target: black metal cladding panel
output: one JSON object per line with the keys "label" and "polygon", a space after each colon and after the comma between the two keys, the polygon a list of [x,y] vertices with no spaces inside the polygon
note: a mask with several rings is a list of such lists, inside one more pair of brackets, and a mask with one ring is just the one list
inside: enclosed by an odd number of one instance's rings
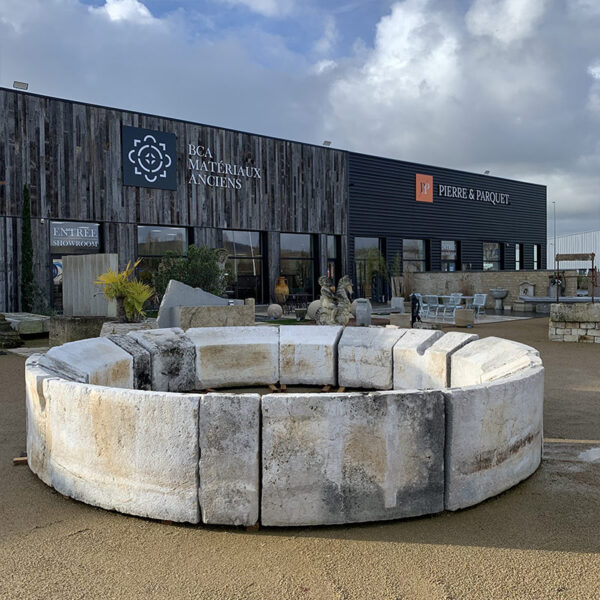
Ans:
{"label": "black metal cladding panel", "polygon": [[[462,262],[471,263],[473,269],[480,269],[482,241],[494,241],[508,243],[522,242],[529,246],[534,243],[546,244],[546,186],[538,185],[489,176],[353,153],[348,153],[349,189],[349,236],[378,236],[388,238],[388,248],[390,238],[456,240],[462,241]],[[437,189],[440,184],[457,186],[510,194],[510,205],[497,205],[475,200],[440,197]],[[416,202],[415,197],[415,177],[417,173],[433,176],[433,203]]]}

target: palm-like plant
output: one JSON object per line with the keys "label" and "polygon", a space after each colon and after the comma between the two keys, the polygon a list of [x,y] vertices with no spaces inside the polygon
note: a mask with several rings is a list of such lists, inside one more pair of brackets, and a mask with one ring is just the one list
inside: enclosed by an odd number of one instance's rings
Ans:
{"label": "palm-like plant", "polygon": [[99,276],[95,284],[104,286],[104,294],[106,298],[117,302],[117,315],[120,321],[131,321],[138,320],[146,315],[143,308],[146,301],[154,294],[154,290],[148,285],[143,283],[136,278],[131,279],[134,271],[140,262],[139,258],[132,266],[130,261],[122,272],[117,272],[109,269],[107,272]]}

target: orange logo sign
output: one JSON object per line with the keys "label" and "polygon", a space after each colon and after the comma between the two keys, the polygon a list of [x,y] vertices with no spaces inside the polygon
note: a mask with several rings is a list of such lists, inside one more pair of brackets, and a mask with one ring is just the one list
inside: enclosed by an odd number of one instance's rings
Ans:
{"label": "orange logo sign", "polygon": [[424,202],[433,203],[433,177],[430,175],[418,174],[417,172],[416,177],[416,201],[420,202]]}

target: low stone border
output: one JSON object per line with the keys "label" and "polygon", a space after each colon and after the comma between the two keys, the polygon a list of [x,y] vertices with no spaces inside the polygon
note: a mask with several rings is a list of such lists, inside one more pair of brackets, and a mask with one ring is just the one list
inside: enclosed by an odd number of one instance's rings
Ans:
{"label": "low stone border", "polygon": [[[69,343],[26,360],[28,463],[34,474],[66,496],[97,506],[134,515],[190,523],[287,526],[359,522],[410,517],[467,507],[508,489],[533,473],[540,463],[542,440],[543,368],[536,349],[500,338],[478,339],[476,335],[412,329],[281,326],[150,330]],[[321,393],[219,393],[205,388],[278,385],[349,386],[360,391]]]}
{"label": "low stone border", "polygon": [[549,324],[549,338],[551,341],[566,342],[575,342],[600,343],[600,299],[594,303],[578,304],[556,303],[551,305]]}

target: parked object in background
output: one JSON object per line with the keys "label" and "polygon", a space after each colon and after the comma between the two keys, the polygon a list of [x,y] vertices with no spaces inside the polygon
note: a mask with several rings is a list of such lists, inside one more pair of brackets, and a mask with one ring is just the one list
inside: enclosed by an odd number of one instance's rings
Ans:
{"label": "parked object in background", "polygon": [[0,313],[0,348],[15,348],[24,345],[18,333],[12,328],[10,323],[6,320],[4,315]]}
{"label": "parked object in background", "polygon": [[423,309],[422,299],[420,294],[415,293],[411,295],[411,328],[415,322],[421,322],[421,313]]}
{"label": "parked object in background", "polygon": [[356,307],[356,326],[371,326],[371,306],[367,299],[358,299]]}
{"label": "parked object in background", "polygon": [[457,327],[465,327],[469,328],[474,325],[475,317],[475,311],[472,309],[462,308],[458,308],[454,314],[454,322]]}
{"label": "parked object in background", "polygon": [[491,288],[490,292],[492,296],[495,300],[495,310],[500,311],[503,309],[503,305],[502,301],[508,294],[508,290],[501,288]]}
{"label": "parked object in background", "polygon": [[275,320],[280,319],[283,315],[283,311],[282,307],[278,304],[270,304],[267,309],[267,314],[269,319],[271,320]]}
{"label": "parked object in background", "polygon": [[274,287],[274,297],[277,304],[284,305],[288,298],[290,292],[286,278],[282,276],[278,277]]}
{"label": "parked object in background", "polygon": [[443,319],[445,320],[447,316],[450,318],[454,318],[457,309],[460,305],[462,300],[462,293],[453,293],[448,297],[444,297],[443,310]]}
{"label": "parked object in background", "polygon": [[427,307],[427,314],[424,316],[432,316],[437,317],[440,308],[443,309],[443,305],[439,301],[439,297],[436,295],[425,295],[424,299]]}

